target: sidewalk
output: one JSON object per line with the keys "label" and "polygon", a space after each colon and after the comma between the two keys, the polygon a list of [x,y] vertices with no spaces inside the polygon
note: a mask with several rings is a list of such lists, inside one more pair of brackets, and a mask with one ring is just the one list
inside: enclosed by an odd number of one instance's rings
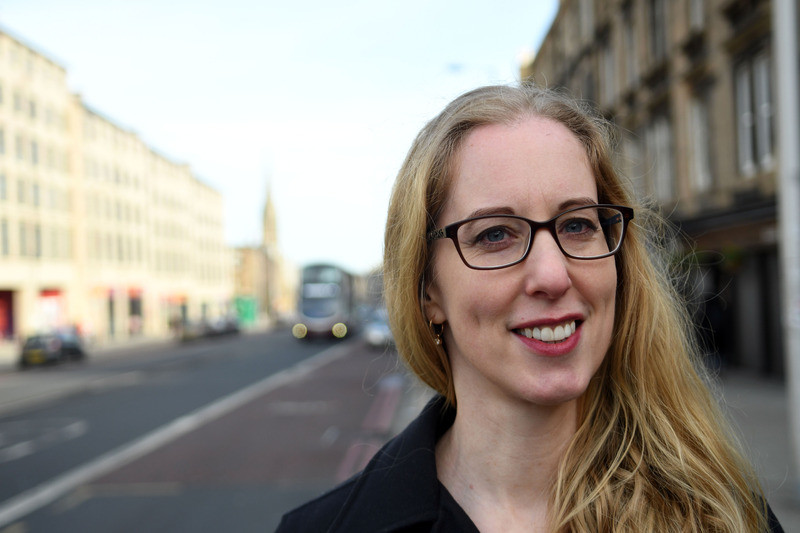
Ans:
{"label": "sidewalk", "polygon": [[743,373],[729,372],[722,378],[722,394],[730,417],[742,438],[746,453],[757,469],[765,495],[786,532],[800,531],[800,487],[798,474],[795,466],[788,427],[788,399],[785,385],[777,380],[765,379]]}

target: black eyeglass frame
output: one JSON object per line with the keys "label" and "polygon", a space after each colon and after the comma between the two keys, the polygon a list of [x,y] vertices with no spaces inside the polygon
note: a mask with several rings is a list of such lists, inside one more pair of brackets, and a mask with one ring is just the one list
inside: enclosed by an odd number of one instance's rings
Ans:
{"label": "black eyeglass frame", "polygon": [[[609,204],[591,204],[571,208],[559,213],[547,221],[539,222],[518,215],[500,214],[483,215],[462,220],[428,232],[427,237],[428,242],[439,239],[448,238],[452,240],[463,263],[469,268],[476,270],[493,270],[511,267],[524,261],[529,255],[535,235],[539,229],[545,228],[549,231],[560,250],[566,257],[581,260],[592,260],[605,258],[614,255],[621,249],[627,230],[628,223],[634,218],[634,211],[631,207]],[[525,252],[518,260],[498,266],[483,267],[470,265],[462,253],[457,237],[457,233],[460,226],[473,221],[495,217],[503,217],[517,219],[529,224],[531,231]],[[598,256],[584,257],[572,255],[564,250],[557,235],[555,221],[566,214],[588,208],[609,208],[618,210],[622,215],[622,228],[617,246],[607,253]]]}

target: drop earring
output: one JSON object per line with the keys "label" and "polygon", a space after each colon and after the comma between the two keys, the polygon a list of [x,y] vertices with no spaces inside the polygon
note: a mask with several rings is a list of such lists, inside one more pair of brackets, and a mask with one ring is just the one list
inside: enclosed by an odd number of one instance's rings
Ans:
{"label": "drop earring", "polygon": [[[444,331],[444,323],[440,324],[433,324],[432,320],[429,320],[429,327],[433,333],[434,337],[434,341],[437,346],[441,346],[443,342],[442,335]],[[438,332],[436,326],[439,326]]]}

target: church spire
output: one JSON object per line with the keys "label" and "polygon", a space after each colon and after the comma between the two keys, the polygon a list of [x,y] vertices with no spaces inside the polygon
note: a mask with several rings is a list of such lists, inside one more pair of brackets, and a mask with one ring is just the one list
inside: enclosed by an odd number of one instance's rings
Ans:
{"label": "church spire", "polygon": [[262,216],[262,246],[268,253],[277,249],[277,236],[276,217],[275,210],[272,198],[271,183],[269,179],[267,180],[266,195]]}

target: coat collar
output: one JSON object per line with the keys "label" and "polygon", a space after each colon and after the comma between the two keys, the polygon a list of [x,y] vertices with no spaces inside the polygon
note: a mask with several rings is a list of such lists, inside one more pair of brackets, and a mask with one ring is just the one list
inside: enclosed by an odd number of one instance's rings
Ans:
{"label": "coat collar", "polygon": [[438,517],[440,492],[435,463],[435,444],[441,434],[452,425],[455,415],[455,409],[447,406],[445,399],[437,395],[425,407],[420,414],[408,427],[379,450],[363,471],[353,481],[352,488],[340,512],[329,531],[333,532],[356,531],[394,531],[422,523],[435,523]]}

